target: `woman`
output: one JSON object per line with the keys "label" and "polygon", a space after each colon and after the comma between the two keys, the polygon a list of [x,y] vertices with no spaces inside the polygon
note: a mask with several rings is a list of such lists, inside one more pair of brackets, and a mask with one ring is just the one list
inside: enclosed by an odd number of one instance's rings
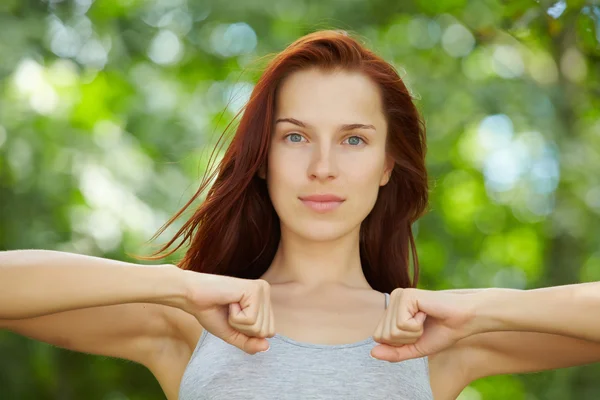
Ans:
{"label": "woman", "polygon": [[[514,314],[512,300],[520,291],[427,292],[416,289],[418,266],[411,225],[425,211],[428,196],[423,124],[402,81],[392,67],[344,33],[323,30],[297,40],[270,63],[255,88],[205,201],[180,231],[159,253],[181,236],[191,241],[189,250],[179,265],[143,266],[86,256],[47,251],[26,250],[0,253],[0,327],[72,350],[127,359],[146,365],[158,380],[169,399],[331,399],[344,398],[453,399],[474,379],[500,373],[515,373],[578,365],[600,360],[599,325],[585,324],[585,313],[569,313],[573,323],[568,327],[544,317],[547,307],[536,299],[555,301],[554,293],[571,293],[584,286],[528,291],[520,306],[542,316]],[[598,297],[579,299],[568,295],[562,309],[587,304],[586,312],[599,305]],[[211,183],[215,176],[207,176],[194,198],[168,224],[172,223]],[[415,268],[411,279],[410,254]]]}

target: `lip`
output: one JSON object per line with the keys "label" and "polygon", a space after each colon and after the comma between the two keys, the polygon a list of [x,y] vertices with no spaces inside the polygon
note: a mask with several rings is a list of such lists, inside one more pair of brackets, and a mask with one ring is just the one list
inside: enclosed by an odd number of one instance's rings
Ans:
{"label": "lip", "polygon": [[299,198],[303,203],[314,211],[320,213],[324,213],[332,211],[339,207],[345,200],[345,199],[339,197],[331,194],[323,194],[319,195],[314,195],[302,197]]}
{"label": "lip", "polygon": [[315,194],[317,195],[312,195],[308,196],[300,197],[300,200],[304,201],[317,202],[341,202],[346,200],[338,196],[331,194]]}

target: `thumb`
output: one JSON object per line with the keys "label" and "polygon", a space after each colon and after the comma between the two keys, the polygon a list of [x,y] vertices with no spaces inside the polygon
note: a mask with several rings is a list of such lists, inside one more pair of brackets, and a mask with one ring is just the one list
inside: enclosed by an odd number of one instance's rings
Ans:
{"label": "thumb", "polygon": [[255,354],[259,352],[266,351],[268,350],[270,346],[268,341],[264,338],[249,337],[244,334],[240,332],[236,331],[232,327],[231,332],[227,337],[226,342],[236,347],[249,354]]}
{"label": "thumb", "polygon": [[411,359],[423,357],[423,354],[420,353],[413,344],[409,344],[400,346],[393,346],[384,344],[380,344],[372,348],[370,355],[374,358],[390,362],[399,362]]}

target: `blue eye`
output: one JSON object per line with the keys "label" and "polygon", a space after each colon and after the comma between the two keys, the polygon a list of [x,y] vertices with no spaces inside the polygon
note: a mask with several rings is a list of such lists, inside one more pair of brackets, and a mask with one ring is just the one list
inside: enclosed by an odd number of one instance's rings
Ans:
{"label": "blue eye", "polygon": [[286,136],[286,139],[294,137],[298,140],[290,140],[294,143],[300,143],[303,137],[299,134],[295,133],[293,133]]}
{"label": "blue eye", "polygon": [[359,142],[363,142],[364,144],[364,140],[361,137],[357,136],[352,136],[348,138],[349,145],[350,143],[352,146],[356,146],[362,144]]}

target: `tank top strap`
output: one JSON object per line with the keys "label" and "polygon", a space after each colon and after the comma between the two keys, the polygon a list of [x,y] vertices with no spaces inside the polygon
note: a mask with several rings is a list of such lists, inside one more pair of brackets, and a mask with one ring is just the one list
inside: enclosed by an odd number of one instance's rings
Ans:
{"label": "tank top strap", "polygon": [[385,297],[385,309],[387,309],[389,302],[389,296],[391,296],[387,293],[384,293]]}

